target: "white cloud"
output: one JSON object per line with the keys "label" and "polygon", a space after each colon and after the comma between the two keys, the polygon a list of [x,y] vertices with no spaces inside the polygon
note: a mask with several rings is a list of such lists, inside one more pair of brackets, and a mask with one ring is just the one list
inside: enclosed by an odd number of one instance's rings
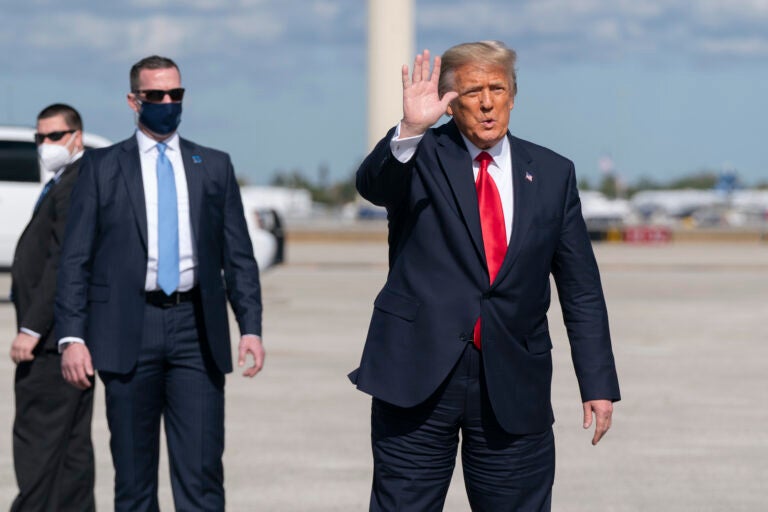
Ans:
{"label": "white cloud", "polygon": [[159,3],[158,0],[130,0],[128,4],[137,8],[157,8],[159,7],[170,8],[168,7],[200,10],[207,11],[217,10],[221,8],[222,2],[214,0],[163,0]]}
{"label": "white cloud", "polygon": [[703,39],[698,42],[698,46],[704,53],[718,57],[751,56],[760,58],[764,58],[768,57],[768,41],[755,37],[744,38],[738,37],[724,39]]}
{"label": "white cloud", "polygon": [[528,54],[571,60],[576,52],[582,59],[601,58],[607,53],[604,45],[611,45],[615,55],[625,56],[634,53],[664,57],[708,57],[727,54],[732,57],[765,58],[761,49],[768,44],[768,32],[764,29],[768,21],[768,0],[645,0],[543,0],[516,2],[505,0],[477,0],[471,3],[454,0],[420,0],[417,9],[418,25],[427,38],[446,40],[446,44],[479,39],[478,34],[490,34],[492,38],[502,39],[517,47],[524,47]]}
{"label": "white cloud", "polygon": [[321,0],[315,0],[312,4],[311,10],[312,8],[313,15],[325,21],[331,21],[337,18],[342,8],[339,1]]}
{"label": "white cloud", "polygon": [[213,19],[209,16],[155,14],[143,16],[113,16],[74,12],[54,15],[38,21],[37,30],[23,31],[27,44],[39,50],[76,49],[95,51],[118,59],[128,55],[152,53],[162,53],[181,56],[200,51],[219,51],[231,46],[273,42],[284,33],[284,24],[272,16],[253,13],[242,15],[227,13],[217,14]]}
{"label": "white cloud", "polygon": [[[108,61],[157,52],[180,57],[217,55],[221,60],[259,55],[261,61],[280,62],[285,54],[321,55],[358,53],[364,58],[366,6],[361,0],[130,0],[126,3],[105,3],[94,0],[69,8],[14,3],[0,20],[0,37],[8,56],[31,50],[50,57],[66,52],[83,52]],[[640,56],[653,59],[766,58],[763,48],[768,44],[768,0],[516,0],[416,0],[418,38],[438,50],[461,41],[494,38],[503,40],[520,50],[527,60],[602,60]]]}

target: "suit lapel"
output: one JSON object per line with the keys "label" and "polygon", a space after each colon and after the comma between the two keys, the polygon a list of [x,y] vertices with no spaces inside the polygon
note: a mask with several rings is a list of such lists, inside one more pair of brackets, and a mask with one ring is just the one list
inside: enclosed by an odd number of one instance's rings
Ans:
{"label": "suit lapel", "polygon": [[454,122],[450,121],[448,128],[437,139],[437,143],[444,151],[437,151],[437,157],[440,161],[443,171],[452,190],[458,206],[459,212],[462,217],[467,228],[476,251],[482,261],[486,261],[483,243],[476,189],[472,169],[472,162],[468,151]]}
{"label": "suit lapel", "polygon": [[187,184],[190,214],[190,218],[192,226],[193,240],[199,240],[199,227],[202,203],[203,184],[205,165],[198,147],[193,143],[185,139],[180,139],[180,146]]}
{"label": "suit lapel", "polygon": [[145,250],[147,249],[147,218],[145,197],[141,166],[138,150],[138,144],[135,136],[134,136],[121,143],[121,151],[118,156],[119,167],[127,186],[128,194],[141,237]]}
{"label": "suit lapel", "polygon": [[495,285],[502,280],[512,267],[519,253],[532,221],[539,180],[534,179],[537,173],[535,163],[522,145],[512,136],[508,134],[512,159],[512,169],[514,204],[512,233],[505,258],[493,284]]}

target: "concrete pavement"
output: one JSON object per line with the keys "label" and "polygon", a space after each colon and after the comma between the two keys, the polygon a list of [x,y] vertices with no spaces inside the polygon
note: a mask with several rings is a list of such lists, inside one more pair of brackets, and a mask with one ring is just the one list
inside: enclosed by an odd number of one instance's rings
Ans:
{"label": "concrete pavement", "polygon": [[[591,434],[581,429],[581,407],[559,308],[554,301],[550,314],[555,372],[553,391],[558,464],[553,510],[562,512],[603,511],[747,512],[768,509],[768,397],[768,244],[701,244],[656,246],[596,245],[608,303],[623,400],[616,407],[613,429],[597,448],[590,445]],[[266,369],[252,381],[233,373],[227,380],[227,435],[225,465],[228,511],[366,511],[371,474],[369,439],[370,400],[347,382],[346,375],[358,362],[374,298],[386,276],[386,246],[379,242],[299,242],[288,246],[288,265],[264,273]],[[0,465],[0,510],[7,509],[16,491],[11,458],[11,426],[13,414],[13,365],[6,354],[15,329],[12,305],[0,303],[0,373],[6,376],[0,390]],[[112,474],[102,390],[99,384],[92,432],[97,456],[97,502],[100,510],[111,510]],[[468,511],[459,466],[446,503],[446,511]],[[160,473],[162,510],[173,510],[165,457],[163,453]],[[0,289],[9,289],[7,276],[1,277]]]}

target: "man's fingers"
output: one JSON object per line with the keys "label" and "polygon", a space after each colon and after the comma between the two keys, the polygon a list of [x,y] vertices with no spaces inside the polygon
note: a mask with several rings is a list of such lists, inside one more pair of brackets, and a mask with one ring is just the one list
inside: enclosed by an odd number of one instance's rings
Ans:
{"label": "man's fingers", "polygon": [[244,371],[243,375],[247,377],[252,377],[259,373],[263,367],[264,359],[264,350],[259,346],[247,350],[252,354],[254,360],[253,365]]}
{"label": "man's fingers", "polygon": [[416,83],[421,81],[423,61],[422,55],[417,53],[414,63],[412,77],[412,83]]}
{"label": "man's fingers", "polygon": [[82,390],[90,388],[92,384],[89,378],[94,375],[94,371],[90,354],[85,346],[79,345],[71,345],[63,352],[61,365],[62,369],[62,375],[67,382],[77,388]]}
{"label": "man's fingers", "polygon": [[454,91],[449,91],[445,93],[441,99],[441,101],[444,110],[447,110],[447,108],[452,101],[458,97],[458,93]]}
{"label": "man's fingers", "polygon": [[430,75],[430,80],[436,84],[438,83],[440,74],[441,66],[441,57],[435,57],[431,76]]}
{"label": "man's fingers", "polygon": [[611,427],[612,421],[613,403],[609,400],[595,400],[583,403],[584,413],[584,429],[589,428],[593,422],[593,414],[595,418],[595,430],[592,441],[593,446],[598,443]]}
{"label": "man's fingers", "polygon": [[597,444],[607,432],[610,428],[611,424],[611,415],[607,414],[603,414],[599,413],[596,413],[597,417],[595,432],[592,442],[593,446]]}
{"label": "man's fingers", "polygon": [[77,369],[76,374],[76,378],[75,385],[80,389],[86,389],[92,386],[88,375],[93,375],[93,371],[91,368],[89,374],[90,361],[84,361]]}
{"label": "man's fingers", "polygon": [[71,385],[82,390],[87,389],[91,384],[86,374],[84,367],[79,368],[71,367],[62,368],[62,372],[65,380]]}
{"label": "man's fingers", "polygon": [[21,347],[19,350],[18,356],[20,361],[30,361],[34,359],[34,356],[32,351],[32,347]]}
{"label": "man's fingers", "polygon": [[428,81],[430,76],[430,55],[429,50],[425,49],[423,53],[422,59],[421,80]]}
{"label": "man's fingers", "polygon": [[602,422],[598,419],[596,426],[595,431],[592,442],[592,445],[596,445],[602,438],[607,432],[610,426],[610,422]]}
{"label": "man's fingers", "polygon": [[404,89],[410,86],[409,71],[408,65],[403,65],[401,70],[403,87]]}
{"label": "man's fingers", "polygon": [[36,345],[36,340],[30,341],[24,339],[20,339],[21,335],[20,334],[12,343],[9,354],[12,361],[17,364],[27,361],[30,361],[34,359],[33,351]]}

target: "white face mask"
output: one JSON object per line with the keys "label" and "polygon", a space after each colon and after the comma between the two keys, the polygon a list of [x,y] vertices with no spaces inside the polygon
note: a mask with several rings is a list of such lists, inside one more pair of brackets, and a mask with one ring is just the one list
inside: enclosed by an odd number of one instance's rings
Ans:
{"label": "white face mask", "polygon": [[71,134],[69,142],[64,146],[56,144],[45,143],[38,146],[38,153],[40,166],[45,178],[50,178],[61,168],[70,163],[72,156],[70,152],[72,146],[75,138],[74,134]]}

